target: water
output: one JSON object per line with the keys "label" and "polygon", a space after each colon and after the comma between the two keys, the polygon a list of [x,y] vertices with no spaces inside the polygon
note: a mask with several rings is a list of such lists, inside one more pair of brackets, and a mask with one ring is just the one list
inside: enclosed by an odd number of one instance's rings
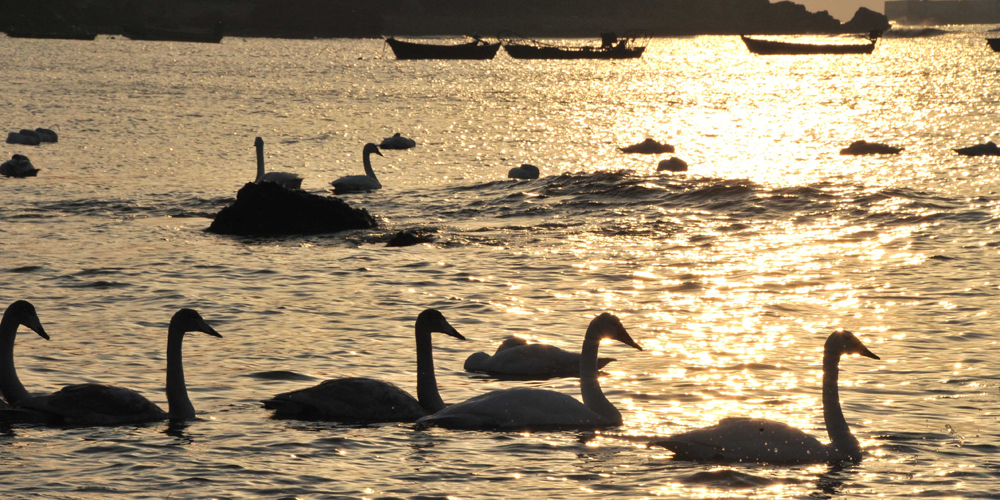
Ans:
{"label": "water", "polygon": [[[25,153],[41,171],[37,179],[0,179],[0,302],[33,301],[52,341],[22,331],[15,349],[19,375],[30,391],[43,393],[86,380],[132,387],[164,407],[165,328],[173,311],[194,306],[225,338],[189,334],[185,347],[186,376],[199,419],[187,423],[97,428],[2,428],[0,476],[8,497],[245,498],[370,498],[785,497],[845,498],[860,495],[996,498],[998,423],[997,317],[1000,179],[995,158],[964,158],[950,150],[990,140],[998,119],[1000,59],[986,47],[984,25],[931,38],[885,39],[872,56],[762,57],[749,55],[736,36],[655,39],[642,60],[621,62],[539,61],[396,62],[378,40],[226,40],[220,45],[138,42],[103,37],[94,42],[0,39],[3,122],[8,130],[49,126],[61,133],[58,145],[0,147],[1,154]],[[577,381],[507,382],[483,379],[460,371],[467,355],[492,350],[511,333],[577,350],[589,319],[603,310],[618,314],[644,351],[607,343],[601,353],[615,358],[601,384],[625,417],[624,426],[601,432],[498,433],[414,430],[410,424],[358,427],[270,419],[257,400],[336,376],[371,375],[414,390],[413,320],[423,308],[438,307],[469,342],[435,337],[436,374],[444,401],[456,402],[494,388],[528,385],[579,395]],[[724,466],[673,461],[668,451],[644,447],[645,439],[708,425],[725,416],[757,415],[796,425],[825,440],[819,390],[822,341],[836,327],[853,330],[882,361],[845,357],[840,380],[845,414],[869,455],[858,466]],[[264,137],[269,169],[298,172],[315,193],[341,175],[361,173],[361,146],[398,132],[418,140],[418,148],[373,158],[383,191],[346,198],[381,218],[381,229],[324,236],[254,240],[211,235],[202,230],[255,172],[253,137]],[[656,174],[657,157],[620,154],[616,148],[649,136],[670,142],[692,167],[687,174]],[[838,149],[862,138],[906,147],[899,157],[841,157]],[[435,243],[399,249],[383,247],[394,229],[435,229]],[[525,162],[541,166],[542,179],[507,182],[506,170]]]}

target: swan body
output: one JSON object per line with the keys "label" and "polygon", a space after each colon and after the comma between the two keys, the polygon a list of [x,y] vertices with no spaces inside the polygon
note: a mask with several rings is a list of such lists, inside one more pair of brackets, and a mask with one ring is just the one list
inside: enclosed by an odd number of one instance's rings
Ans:
{"label": "swan body", "polygon": [[383,156],[376,145],[372,143],[369,143],[364,146],[363,153],[363,164],[366,175],[354,175],[342,177],[330,182],[334,189],[334,194],[338,194],[369,191],[383,188],[376,177],[371,165],[370,157],[372,153]]}
{"label": "swan body", "polygon": [[51,142],[53,143],[58,142],[58,134],[54,131],[50,129],[42,128],[36,128],[35,131],[39,136],[41,142]]}
{"label": "swan body", "polygon": [[980,144],[963,148],[960,148],[953,150],[957,153],[964,156],[1000,156],[1000,146],[991,141],[984,144]]}
{"label": "swan body", "polygon": [[269,182],[278,184],[289,189],[301,189],[302,178],[297,174],[285,172],[265,172],[263,147],[264,143],[261,137],[257,137],[254,143],[257,154],[257,175],[254,183]]}
{"label": "swan body", "polygon": [[32,165],[26,156],[18,154],[14,154],[10,160],[0,164],[0,175],[19,178],[36,176],[39,170]]}
{"label": "swan body", "polygon": [[841,409],[837,385],[840,357],[844,354],[857,354],[874,359],[880,359],[868,350],[851,332],[841,330],[830,334],[825,345],[824,356],[823,399],[824,417],[831,444],[823,444],[814,437],[786,424],[763,419],[749,418],[729,418],[721,420],[717,425],[680,434],[650,442],[649,446],[660,446],[672,450],[678,459],[739,462],[780,463],[813,463],[849,460],[859,462],[863,456],[860,444],[850,431]]}
{"label": "swan body", "polygon": [[411,422],[445,407],[437,389],[432,356],[431,332],[443,333],[462,340],[466,339],[451,326],[440,312],[434,309],[426,309],[417,318],[415,329],[417,349],[417,399],[393,384],[369,378],[352,377],[327,380],[315,386],[277,395],[263,402],[265,408],[275,410],[275,417],[365,423],[388,422]]}
{"label": "swan body", "polygon": [[19,132],[9,132],[5,142],[9,144],[32,145],[38,145],[42,142],[38,135],[23,134]]}
{"label": "swan body", "polygon": [[619,147],[620,151],[624,153],[653,154],[668,153],[672,153],[676,150],[673,146],[665,143],[661,143],[651,138],[646,138],[646,139],[638,143],[624,147]]}
{"label": "swan body", "polygon": [[[187,393],[181,357],[182,338],[186,332],[196,331],[222,338],[197,312],[191,309],[180,309],[172,318],[168,327],[167,372],[166,388],[169,412],[165,412],[142,395],[130,389],[93,383],[71,385],[49,395],[30,398],[16,404],[14,409],[6,412],[14,414],[13,420],[55,424],[86,425],[116,425],[140,423],[172,419],[194,419],[195,412]],[[2,420],[12,420],[7,415]]]}
{"label": "swan body", "polygon": [[13,358],[13,349],[18,327],[24,325],[48,341],[49,337],[42,326],[33,305],[26,301],[18,300],[11,304],[5,311],[0,322],[0,391],[8,405],[15,405],[31,397],[17,376]]}
{"label": "swan body", "polygon": [[871,155],[898,154],[905,148],[898,148],[885,144],[872,142],[868,142],[864,140],[853,141],[847,148],[840,149],[840,155]]}
{"label": "swan body", "polygon": [[418,427],[437,426],[456,429],[500,430],[549,429],[591,429],[621,425],[622,418],[620,413],[601,391],[598,378],[598,350],[601,339],[614,339],[640,350],[640,346],[633,341],[617,317],[608,313],[603,313],[595,318],[589,325],[583,344],[580,367],[581,389],[583,403],[568,395],[554,391],[530,388],[518,388],[493,391],[443,409],[434,414],[418,420]]}
{"label": "swan body", "polygon": [[405,137],[402,137],[400,133],[395,133],[392,137],[384,138],[382,142],[378,146],[379,148],[386,149],[407,149],[415,147],[417,143],[413,140]]}
{"label": "swan body", "polygon": [[[492,356],[484,352],[477,352],[468,357],[464,365],[465,371],[483,373],[493,376],[506,377],[542,377],[579,376],[580,368],[581,354],[570,352],[555,346],[543,344],[528,344],[524,339],[512,336],[506,339]],[[598,369],[602,368],[615,359],[612,358],[598,358]]]}
{"label": "swan body", "polygon": [[683,172],[688,170],[688,164],[680,158],[672,157],[671,158],[660,161],[657,166],[657,171]]}
{"label": "swan body", "polygon": [[538,167],[528,164],[522,164],[521,166],[510,169],[508,173],[508,178],[528,180],[537,179],[539,178],[540,174]]}

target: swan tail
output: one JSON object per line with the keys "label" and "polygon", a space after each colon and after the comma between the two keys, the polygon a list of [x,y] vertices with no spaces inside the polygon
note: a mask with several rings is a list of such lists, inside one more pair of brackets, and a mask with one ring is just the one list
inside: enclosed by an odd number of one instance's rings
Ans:
{"label": "swan tail", "polygon": [[660,447],[668,449],[674,453],[674,458],[680,460],[707,461],[719,461],[725,458],[718,448],[711,446],[707,446],[700,444],[675,440],[669,439],[655,440],[648,442],[648,447]]}
{"label": "swan tail", "polygon": [[0,423],[7,424],[48,424],[59,423],[60,419],[56,416],[45,412],[22,408],[5,408],[0,410]]}
{"label": "swan tail", "polygon": [[457,415],[453,416],[447,415],[440,416],[430,415],[417,420],[416,425],[416,429],[425,429],[431,427],[440,427],[449,429],[466,430],[473,430],[494,429],[499,428],[495,420],[491,417],[483,415]]}
{"label": "swan tail", "polygon": [[274,418],[293,417],[300,417],[318,413],[314,407],[294,401],[290,399],[278,398],[274,398],[266,400],[262,400],[263,408],[275,411]]}

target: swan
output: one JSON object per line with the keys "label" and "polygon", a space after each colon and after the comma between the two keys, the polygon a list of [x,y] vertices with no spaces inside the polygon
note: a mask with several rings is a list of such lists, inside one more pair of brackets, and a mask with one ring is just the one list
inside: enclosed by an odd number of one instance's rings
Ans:
{"label": "swan", "polygon": [[353,175],[341,177],[331,182],[334,189],[334,194],[339,194],[366,191],[381,189],[382,186],[376,177],[371,165],[370,157],[372,153],[383,156],[376,145],[372,143],[369,143],[364,146],[363,153],[363,164],[366,175]]}
{"label": "swan", "polygon": [[676,150],[673,146],[665,143],[661,143],[651,138],[646,138],[646,139],[638,143],[624,147],[619,147],[619,150],[624,153],[656,154],[667,153],[672,153]]}
{"label": "swan", "polygon": [[256,149],[257,157],[257,176],[254,183],[269,182],[274,183],[290,189],[301,189],[302,178],[297,174],[285,172],[271,172],[265,173],[264,158],[264,142],[261,137],[256,137],[254,144]]}
{"label": "swan", "polygon": [[[581,354],[567,351],[556,346],[544,344],[528,344],[526,340],[519,337],[511,336],[504,340],[493,356],[483,352],[474,353],[467,358],[464,365],[465,371],[483,373],[493,376],[504,377],[537,377],[541,378],[579,376],[580,370]],[[615,359],[612,358],[598,358],[598,369],[602,368]]]}
{"label": "swan", "polygon": [[508,178],[530,180],[539,178],[540,172],[537,166],[526,164],[522,164],[521,166],[510,169],[508,173]]}
{"label": "swan", "polygon": [[838,392],[839,361],[843,354],[857,354],[877,360],[880,358],[869,351],[854,334],[844,329],[831,334],[826,341],[823,360],[823,399],[824,419],[831,442],[828,446],[800,430],[783,423],[757,418],[727,418],[720,421],[717,425],[651,441],[649,446],[662,446],[674,452],[676,458],[682,459],[774,463],[813,463],[849,460],[860,463],[862,456],[860,444],[850,431],[841,408]]}
{"label": "swan", "polygon": [[584,403],[568,395],[554,391],[532,388],[517,388],[493,391],[448,407],[417,421],[418,427],[436,426],[455,429],[502,430],[545,429],[560,428],[589,429],[621,425],[622,415],[601,391],[598,376],[598,351],[601,339],[613,339],[640,350],[640,346],[631,338],[617,317],[608,313],[603,313],[590,322],[583,342],[580,367],[581,391]]}
{"label": "swan", "polygon": [[37,176],[39,170],[32,165],[26,156],[18,154],[14,154],[10,160],[0,164],[0,174],[9,177],[15,177],[20,178]]}
{"label": "swan", "polygon": [[432,332],[444,333],[460,340],[466,340],[436,309],[426,309],[418,315],[415,326],[415,334],[417,350],[417,399],[393,384],[369,378],[351,377],[327,380],[313,387],[276,395],[270,399],[262,401],[265,408],[275,410],[275,417],[282,418],[314,419],[365,423],[386,422],[410,422],[446,407],[439,394],[434,373],[431,337]]}
{"label": "swan", "polygon": [[18,327],[22,325],[32,330],[44,339],[49,340],[49,336],[44,330],[32,304],[23,300],[18,300],[11,304],[5,311],[0,322],[0,392],[8,404],[15,405],[31,397],[17,376],[13,358],[13,349]]}
{"label": "swan", "polygon": [[406,137],[402,137],[400,133],[395,133],[392,137],[384,138],[382,142],[377,146],[383,149],[407,149],[415,147],[416,145],[415,141]]}
{"label": "swan", "polygon": [[15,412],[15,420],[39,423],[82,425],[116,425],[149,422],[170,419],[180,420],[195,418],[195,411],[187,393],[183,371],[181,351],[184,333],[195,331],[222,338],[201,316],[197,311],[190,309],[180,309],[171,319],[168,327],[166,391],[169,411],[165,412],[139,393],[130,389],[93,383],[71,385],[49,395],[36,397],[17,402],[13,410],[5,410],[0,413]]}

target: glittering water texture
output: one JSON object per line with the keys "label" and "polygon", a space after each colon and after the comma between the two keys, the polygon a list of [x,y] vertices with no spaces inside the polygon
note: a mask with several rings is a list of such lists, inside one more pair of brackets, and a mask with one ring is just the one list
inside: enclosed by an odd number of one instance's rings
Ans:
{"label": "glittering water texture", "polygon": [[[378,40],[224,40],[221,45],[138,42],[103,37],[93,42],[0,39],[3,123],[10,130],[50,126],[60,133],[60,143],[35,147],[4,145],[0,153],[25,153],[42,172],[34,179],[0,179],[0,303],[30,299],[53,340],[22,332],[15,349],[20,377],[30,391],[42,393],[87,380],[132,387],[164,406],[165,325],[176,308],[195,307],[225,338],[191,334],[184,345],[188,387],[200,418],[186,423],[96,428],[1,428],[0,467],[6,497],[242,498],[419,498],[740,497],[994,497],[1000,479],[997,348],[998,186],[997,159],[959,157],[951,149],[988,141],[998,119],[1000,61],[983,40],[989,27],[972,27],[931,38],[885,39],[871,56],[764,57],[749,55],[736,36],[656,39],[640,61],[514,61],[502,53],[493,61],[395,61]],[[461,372],[466,355],[491,350],[510,333],[578,350],[588,320],[603,310],[618,314],[644,352],[606,343],[601,353],[618,359],[607,367],[601,386],[624,415],[624,426],[600,432],[505,433],[416,430],[410,424],[357,427],[270,419],[257,400],[339,375],[371,376],[415,388],[413,319],[425,307],[437,307],[470,341],[434,337],[438,382],[445,402],[456,402],[495,388],[529,385],[580,395],[575,379],[523,382],[490,380]],[[724,466],[671,460],[670,451],[645,448],[646,439],[709,425],[726,416],[761,416],[795,425],[825,440],[820,397],[822,342],[834,328],[850,328],[883,360],[853,357],[842,360],[841,395],[848,420],[868,453],[860,465]],[[361,146],[398,132],[417,140],[415,150],[387,152],[372,163],[385,189],[345,198],[381,218],[379,230],[300,238],[244,239],[205,234],[211,218],[255,172],[253,137],[265,138],[268,169],[298,172],[309,191],[323,192],[336,176],[361,173]],[[692,170],[684,174],[656,173],[657,156],[623,155],[616,149],[649,136],[673,144]],[[837,151],[858,138],[904,146],[898,157],[843,157]],[[389,234],[407,227],[436,231],[433,244],[386,249]],[[525,182],[506,181],[506,170],[523,162],[540,166],[543,178]]]}

